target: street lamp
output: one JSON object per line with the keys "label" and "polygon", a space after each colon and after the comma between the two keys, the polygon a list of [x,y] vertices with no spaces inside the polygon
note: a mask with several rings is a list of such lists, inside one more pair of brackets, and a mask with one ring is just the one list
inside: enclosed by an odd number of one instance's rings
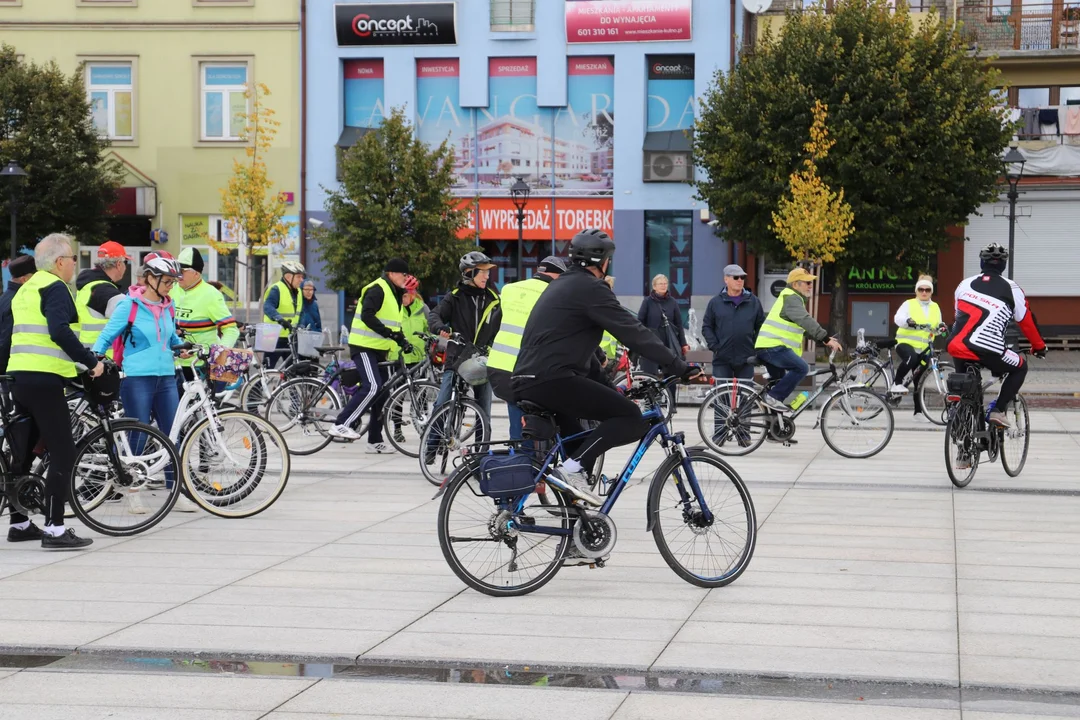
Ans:
{"label": "street lamp", "polygon": [[510,191],[513,203],[517,210],[518,236],[517,279],[519,281],[523,280],[523,230],[525,215],[525,210],[530,194],[530,188],[520,175],[518,176],[515,183],[511,186]]}
{"label": "street lamp", "polygon": [[1015,263],[1014,256],[1014,247],[1016,212],[1016,205],[1018,198],[1018,185],[1022,177],[1024,165],[1026,161],[1024,156],[1018,149],[1015,142],[1010,145],[1009,150],[1002,160],[1005,177],[1009,187],[1007,195],[1009,202],[1009,240],[1008,245],[1009,259],[1007,273],[1008,278],[1012,280]]}
{"label": "street lamp", "polygon": [[9,209],[11,215],[10,222],[11,244],[11,253],[10,258],[15,259],[17,252],[16,230],[17,226],[16,187],[19,179],[28,176],[18,163],[11,161],[0,172],[0,176],[6,179],[10,182]]}

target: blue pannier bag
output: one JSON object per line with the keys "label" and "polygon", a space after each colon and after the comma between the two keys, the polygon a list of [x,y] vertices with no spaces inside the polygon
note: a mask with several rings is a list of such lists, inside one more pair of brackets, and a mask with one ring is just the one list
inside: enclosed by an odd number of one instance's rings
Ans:
{"label": "blue pannier bag", "polygon": [[521,453],[513,454],[489,454],[480,460],[480,491],[486,496],[497,499],[510,499],[530,493],[535,489],[537,473],[530,455]]}

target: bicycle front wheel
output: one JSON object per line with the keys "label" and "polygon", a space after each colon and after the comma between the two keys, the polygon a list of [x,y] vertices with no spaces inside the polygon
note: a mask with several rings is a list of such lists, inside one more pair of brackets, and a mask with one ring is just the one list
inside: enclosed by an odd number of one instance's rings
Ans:
{"label": "bicycle front wheel", "polygon": [[1001,457],[1004,470],[1009,477],[1017,477],[1022,471],[1027,459],[1029,443],[1029,419],[1027,405],[1023,396],[1018,395],[1009,414],[1012,421],[1012,427],[1001,430],[1000,440],[1001,444]]}
{"label": "bicycle front wheel", "polygon": [[285,436],[289,452],[295,455],[311,455],[325,448],[331,441],[328,431],[334,424],[342,406],[341,399],[333,389],[316,378],[302,377],[287,381],[274,391],[265,406],[264,417]]}
{"label": "bicycle front wheel", "polygon": [[[744,481],[726,461],[701,448],[691,448],[684,459],[680,454],[670,455],[654,473],[648,496],[648,519],[658,550],[671,569],[684,580],[699,587],[713,588],[728,585],[739,577],[749,565],[756,543],[756,512]],[[695,482],[700,490],[700,501],[692,489]]]}
{"label": "bicycle front wheel", "polygon": [[882,364],[875,360],[859,360],[848,365],[843,372],[843,380],[848,384],[853,384],[865,387],[883,396],[888,392],[893,380]]}
{"label": "bicycle front wheel", "polygon": [[880,452],[890,441],[894,428],[893,413],[885,400],[879,395],[863,387],[844,388],[833,394],[822,409],[820,424],[823,437],[830,448],[843,457],[850,458],[869,458]]}
{"label": "bicycle front wheel", "polygon": [[408,457],[419,458],[422,433],[432,414],[432,410],[440,389],[439,385],[428,381],[415,381],[402,385],[394,390],[387,399],[384,411],[384,429],[391,445],[400,452]]}
{"label": "bicycle front wheel", "polygon": [[958,488],[966,487],[974,477],[980,460],[981,450],[977,434],[979,430],[979,419],[977,413],[981,411],[973,403],[961,402],[952,412],[946,428],[945,439],[945,456],[947,470],[951,481]]}
{"label": "bicycle front wheel", "polygon": [[922,374],[919,382],[918,393],[922,413],[935,425],[944,426],[948,423],[947,383],[946,379],[954,370],[952,364],[945,362],[940,362],[936,370],[929,368]]}
{"label": "bicycle front wheel", "polygon": [[461,399],[445,404],[434,412],[421,437],[420,467],[425,478],[433,485],[440,486],[445,478],[453,472],[455,459],[464,455],[470,444],[485,441],[490,435],[490,422],[487,416],[476,402],[470,399]]}
{"label": "bicycle front wheel", "polygon": [[89,430],[77,446],[75,461],[70,478],[70,503],[76,517],[91,530],[109,536],[131,536],[157,525],[175,505],[181,490],[181,483],[177,481],[180,464],[176,450],[169,438],[157,428],[132,419],[111,420],[108,429],[102,424]]}
{"label": "bicycle front wheel", "polygon": [[251,413],[235,410],[221,412],[198,423],[185,438],[180,454],[185,483],[192,500],[212,515],[229,518],[242,518],[256,515],[271,506],[284,491],[291,471],[291,462],[285,438],[269,421]]}
{"label": "bicycle front wheel", "polygon": [[282,373],[275,371],[269,371],[258,365],[258,370],[253,370],[245,380],[240,390],[239,401],[241,409],[258,414],[263,414],[266,404],[273,393],[282,382]]}
{"label": "bicycle front wheel", "polygon": [[771,421],[768,414],[759,408],[759,398],[755,384],[747,381],[737,382],[725,382],[718,385],[707,394],[698,412],[697,421],[699,432],[703,440],[710,449],[727,456],[740,456],[749,454],[761,446],[767,436]]}

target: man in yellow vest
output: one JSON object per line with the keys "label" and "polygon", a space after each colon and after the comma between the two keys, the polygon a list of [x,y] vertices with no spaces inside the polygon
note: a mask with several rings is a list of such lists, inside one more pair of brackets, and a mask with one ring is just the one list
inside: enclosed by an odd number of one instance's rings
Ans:
{"label": "man in yellow vest", "polygon": [[372,454],[390,452],[389,447],[382,441],[382,428],[376,410],[382,408],[375,403],[380,398],[380,391],[389,377],[378,364],[385,361],[391,349],[396,346],[403,351],[409,351],[410,345],[402,331],[402,297],[409,278],[408,262],[400,258],[393,258],[386,263],[383,275],[362,289],[354,315],[349,336],[349,348],[361,379],[357,390],[337,418],[335,426],[328,431],[329,436],[355,441],[362,436],[353,428],[366,410],[371,409],[366,452]]}
{"label": "man in yellow vest", "polygon": [[[913,371],[913,381],[917,382],[919,369],[931,349],[935,333],[930,330],[918,329],[918,326],[930,326],[940,335],[947,331],[947,326],[943,325],[940,307],[932,299],[934,288],[932,277],[921,274],[916,283],[916,297],[908,300],[901,304],[894,316],[894,321],[897,326],[896,339],[896,349],[902,360],[896,371],[890,393],[905,394],[909,391],[904,384],[904,380],[908,373]],[[915,394],[915,414],[920,415],[919,396]]]}
{"label": "man in yellow vest", "polygon": [[[215,344],[232,348],[240,337],[235,319],[228,308],[223,294],[203,279],[204,260],[198,248],[187,247],[182,249],[177,259],[182,269],[182,276],[179,282],[180,293],[175,290],[170,294],[175,304],[177,329],[184,331],[186,340],[203,345]],[[182,397],[183,380],[194,380],[193,367],[194,358],[178,359],[179,367],[178,383]],[[218,389],[222,389],[225,384],[220,382]]]}
{"label": "man in yellow vest", "polygon": [[76,452],[65,394],[65,380],[77,377],[76,362],[87,366],[92,377],[100,376],[105,367],[79,340],[72,328],[78,320],[78,313],[68,284],[74,278],[77,262],[69,236],[57,233],[46,237],[34,248],[37,271],[18,291],[12,301],[12,337],[7,369],[13,379],[12,390],[17,412],[29,412],[51,458],[46,480],[46,516],[44,529],[36,528],[25,515],[12,514],[8,542],[39,540],[44,549],[70,550],[89,546],[93,540],[77,537],[73,529],[64,529],[64,507]]}
{"label": "man in yellow vest", "polygon": [[784,401],[805,377],[810,369],[802,357],[803,339],[805,334],[835,350],[842,349],[838,339],[830,338],[828,333],[806,309],[806,300],[811,294],[815,276],[802,268],[795,268],[788,275],[787,284],[774,303],[758,333],[755,343],[756,356],[767,368],[772,379],[779,381],[765,396],[765,404],[783,414],[791,411]]}
{"label": "man in yellow vest", "polygon": [[79,337],[84,346],[92,348],[116,305],[125,295],[125,291],[120,289],[119,284],[128,270],[129,262],[126,249],[117,242],[107,241],[97,248],[95,267],[80,271],[76,283],[77,292],[75,301],[79,317]]}
{"label": "man in yellow vest", "polygon": [[306,272],[302,263],[295,261],[286,261],[281,264],[282,276],[280,280],[270,285],[265,292],[263,303],[263,323],[277,323],[283,328],[277,344],[278,350],[265,356],[266,363],[271,366],[280,358],[286,356],[292,330],[298,324],[304,301],[303,295],[300,291]]}
{"label": "man in yellow vest", "polygon": [[488,359],[487,368],[489,383],[494,394],[507,403],[510,437],[515,440],[521,440],[521,422],[523,414],[519,407],[513,402],[514,396],[511,385],[512,375],[521,346],[522,337],[528,318],[541,295],[552,281],[568,269],[566,259],[550,256],[538,263],[536,275],[529,279],[505,285],[500,296],[502,315],[500,328],[494,339]]}

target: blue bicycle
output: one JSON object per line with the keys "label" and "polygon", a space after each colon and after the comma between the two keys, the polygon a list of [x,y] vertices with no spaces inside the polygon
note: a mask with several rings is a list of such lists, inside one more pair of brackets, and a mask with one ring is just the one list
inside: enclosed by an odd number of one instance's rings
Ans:
{"label": "blue bicycle", "polygon": [[[705,448],[686,447],[684,433],[671,431],[663,410],[663,399],[678,377],[639,381],[626,396],[644,401],[643,416],[651,425],[617,479],[610,484],[599,508],[596,497],[569,484],[555,466],[557,458],[565,456],[563,445],[581,436],[560,437],[552,413],[525,402],[524,439],[550,446],[529,452],[519,442],[477,443],[443,484],[437,532],[443,555],[455,574],[470,587],[492,596],[520,596],[536,590],[551,580],[565,563],[603,567],[617,541],[617,530],[610,513],[646,452],[658,440],[668,455],[653,475],[647,498],[647,531],[651,531],[661,555],[676,574],[694,585],[709,588],[725,586],[738,578],[750,564],[756,541],[756,515],[749,491],[735,470],[724,460]],[[546,501],[534,499],[546,485]]]}

